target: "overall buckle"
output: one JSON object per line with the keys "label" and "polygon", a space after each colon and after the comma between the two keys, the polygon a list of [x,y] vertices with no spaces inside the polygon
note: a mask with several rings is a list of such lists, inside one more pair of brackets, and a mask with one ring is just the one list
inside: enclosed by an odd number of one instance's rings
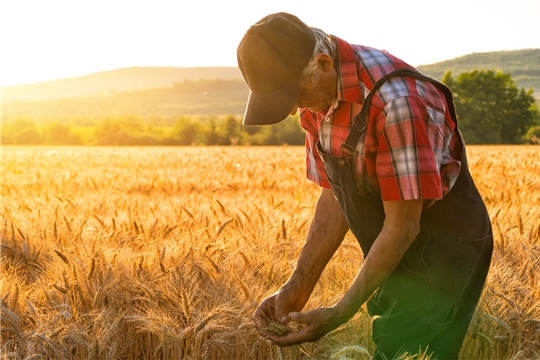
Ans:
{"label": "overall buckle", "polygon": [[348,157],[352,159],[356,157],[359,153],[357,150],[346,143],[344,143],[340,146],[341,156],[343,156],[345,152],[346,153],[348,154]]}

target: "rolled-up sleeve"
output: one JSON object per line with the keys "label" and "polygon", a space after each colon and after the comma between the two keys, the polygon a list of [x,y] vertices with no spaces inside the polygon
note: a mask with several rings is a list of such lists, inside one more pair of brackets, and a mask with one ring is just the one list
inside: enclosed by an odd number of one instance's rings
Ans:
{"label": "rolled-up sleeve", "polygon": [[[441,155],[441,149],[436,149],[436,144],[442,144],[443,131],[436,130],[428,135],[429,126],[439,119],[433,119],[432,111],[427,111],[428,107],[424,100],[418,97],[398,97],[386,105],[384,111],[380,113],[377,122],[384,122],[384,126],[378,127],[381,131],[377,134],[378,142],[378,148],[375,167],[383,201],[421,199],[442,199],[442,192],[440,171]],[[444,114],[441,112],[440,116],[444,119]]]}

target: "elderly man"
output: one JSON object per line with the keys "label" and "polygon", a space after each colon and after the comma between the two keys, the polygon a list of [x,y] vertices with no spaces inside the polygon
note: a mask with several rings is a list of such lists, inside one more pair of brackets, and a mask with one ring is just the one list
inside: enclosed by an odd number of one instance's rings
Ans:
{"label": "elderly man", "polygon": [[[487,211],[468,170],[464,144],[458,129],[451,93],[446,86],[421,74],[410,65],[386,52],[365,46],[351,45],[344,40],[308,26],[292,14],[276,13],[263,18],[248,30],[238,48],[238,65],[251,91],[244,117],[244,125],[264,125],[277,123],[299,110],[301,126],[306,130],[307,177],[322,187],[308,235],[294,271],[289,280],[272,296],[264,300],[254,314],[254,319],[262,334],[266,320],[273,319],[286,323],[291,320],[304,326],[281,336],[267,336],[268,340],[281,347],[315,340],[349,320],[365,302],[372,319],[372,337],[377,346],[375,359],[392,358],[406,352],[413,354],[426,350],[438,359],[456,358],[463,341],[486,279],[492,252],[492,231]],[[354,234],[364,252],[364,262],[352,285],[335,305],[301,313],[324,268],[349,230]]]}

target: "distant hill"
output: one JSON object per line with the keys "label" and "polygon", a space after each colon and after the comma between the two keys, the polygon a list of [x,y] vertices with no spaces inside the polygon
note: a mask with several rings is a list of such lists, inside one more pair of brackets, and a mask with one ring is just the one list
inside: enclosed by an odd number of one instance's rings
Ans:
{"label": "distant hill", "polygon": [[189,68],[175,67],[132,67],[100,72],[84,76],[41,82],[33,84],[3,87],[3,103],[8,104],[14,101],[27,101],[82,97],[89,95],[104,94],[169,86],[173,86],[175,82],[181,82],[185,80],[212,79],[219,78],[224,79],[241,78],[241,73],[237,67],[193,67]]}
{"label": "distant hill", "polygon": [[[242,79],[237,67],[210,67],[188,68],[160,67],[133,67],[101,72],[85,76],[3,88],[2,116],[4,120],[20,117],[45,118],[64,118],[121,115],[156,116],[208,115],[235,115],[243,113],[249,91]],[[454,76],[477,69],[500,70],[511,75],[520,87],[533,88],[540,106],[540,49],[525,49],[527,50],[477,53],[430,65],[424,65],[417,67],[423,72],[440,80],[446,71],[451,71]]]}
{"label": "distant hill", "polygon": [[442,78],[447,71],[451,71],[454,77],[464,72],[469,72],[476,69],[481,70],[499,70],[505,73],[511,74],[512,78],[519,86],[527,89],[532,88],[535,92],[534,96],[540,100],[540,49],[526,49],[524,50],[491,52],[483,53],[475,53],[449,60],[433,64],[417,66],[419,70],[428,75],[439,80]]}
{"label": "distant hill", "polygon": [[188,80],[176,83],[172,86],[138,90],[93,95],[82,97],[64,98],[41,101],[14,102],[3,106],[3,116],[7,118],[25,117],[38,118],[69,118],[119,116],[126,115],[135,115],[144,117],[161,116],[198,115],[243,115],[249,91],[243,80],[239,78],[233,79],[200,79],[196,81]]}

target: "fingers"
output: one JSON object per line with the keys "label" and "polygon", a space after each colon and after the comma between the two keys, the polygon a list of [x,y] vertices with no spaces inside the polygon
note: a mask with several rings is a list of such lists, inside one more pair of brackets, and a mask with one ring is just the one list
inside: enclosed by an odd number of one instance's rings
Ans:
{"label": "fingers", "polygon": [[254,313],[253,316],[254,319],[258,319],[266,321],[268,321],[268,319],[272,319],[275,318],[275,302],[273,297],[264,300],[259,306]]}
{"label": "fingers", "polygon": [[297,323],[303,324],[307,324],[312,321],[312,319],[311,312],[307,312],[303,313],[299,312],[292,312],[288,314],[288,319]]}
{"label": "fingers", "polygon": [[[318,339],[314,339],[310,334],[310,325],[303,327],[296,331],[292,331],[286,334],[281,336],[275,335],[268,336],[267,339],[274,344],[279,346],[284,347],[300,344],[307,341],[314,341]],[[283,316],[280,320],[283,322],[287,322],[291,321],[295,322],[299,324],[307,324],[309,323],[303,313],[297,312],[292,312],[287,315]]]}
{"label": "fingers", "polygon": [[297,331],[292,331],[286,334],[281,336],[273,335],[267,337],[267,340],[273,344],[277,345],[281,347],[286,347],[300,344],[306,342],[311,342],[319,340],[325,334],[323,333],[318,334],[313,331],[314,330],[312,326],[307,326]]}
{"label": "fingers", "polygon": [[284,305],[283,307],[283,302],[278,301],[276,305],[275,312],[276,319],[282,322],[284,322],[284,318],[287,317],[287,310]]}
{"label": "fingers", "polygon": [[268,336],[267,339],[273,344],[277,345],[281,347],[286,347],[303,343],[311,340],[308,340],[305,332],[305,328],[298,331],[294,331],[290,332],[285,335],[281,336],[273,335]]}
{"label": "fingers", "polygon": [[333,330],[339,326],[340,322],[331,321],[331,310],[324,308],[321,308],[303,313],[301,312],[292,312],[288,314],[287,319],[300,325],[298,331],[292,331],[281,336],[273,335],[267,337],[268,340],[274,344],[284,347],[299,344],[305,342],[310,342],[317,341],[327,333]]}
{"label": "fingers", "polygon": [[253,319],[256,321],[266,321],[270,318],[272,317],[272,311],[267,307],[259,307],[254,313],[253,315]]}
{"label": "fingers", "polygon": [[258,333],[263,337],[269,335],[266,329],[269,322],[276,319],[275,296],[275,294],[262,302],[253,314],[252,318],[255,324]]}
{"label": "fingers", "polygon": [[285,322],[285,317],[287,317],[289,312],[296,309],[290,307],[293,302],[294,304],[293,298],[291,298],[290,290],[287,292],[279,293],[276,297],[275,306],[275,310],[276,320],[283,322]]}

